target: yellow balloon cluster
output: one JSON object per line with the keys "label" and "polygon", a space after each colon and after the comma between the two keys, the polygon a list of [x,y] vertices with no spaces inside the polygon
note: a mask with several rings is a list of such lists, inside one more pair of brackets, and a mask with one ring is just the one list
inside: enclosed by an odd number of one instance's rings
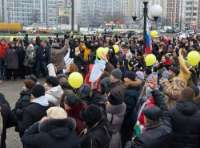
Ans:
{"label": "yellow balloon cluster", "polygon": [[76,89],[81,87],[83,83],[83,76],[78,72],[74,72],[70,74],[68,78],[68,83],[69,83],[71,87]]}
{"label": "yellow balloon cluster", "polygon": [[153,54],[148,54],[145,58],[145,62],[146,66],[151,66],[155,64],[157,60],[155,55]]}
{"label": "yellow balloon cluster", "polygon": [[104,48],[103,47],[99,47],[96,52],[97,57],[101,59],[103,56],[108,54],[109,50],[109,48],[108,47]]}
{"label": "yellow balloon cluster", "polygon": [[155,30],[154,30],[150,32],[151,37],[153,38],[157,38],[158,36],[158,32]]}
{"label": "yellow balloon cluster", "polygon": [[188,53],[187,58],[187,62],[192,66],[197,66],[199,64],[200,60],[200,56],[199,52],[195,51],[192,51]]}

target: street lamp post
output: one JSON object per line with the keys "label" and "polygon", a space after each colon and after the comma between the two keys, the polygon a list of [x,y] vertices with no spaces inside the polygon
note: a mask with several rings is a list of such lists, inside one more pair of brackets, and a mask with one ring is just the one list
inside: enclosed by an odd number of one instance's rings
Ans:
{"label": "street lamp post", "polygon": [[144,6],[143,10],[144,20],[143,33],[144,47],[144,52],[145,50],[145,40],[147,29],[147,25],[148,11],[148,1],[145,1],[143,2]]}
{"label": "street lamp post", "polygon": [[[160,15],[161,17],[162,11],[162,7],[159,5],[153,5],[151,8],[151,13],[150,11],[151,16],[153,19],[150,18],[148,12],[148,0],[144,0],[143,3],[144,6],[143,11],[143,17],[141,18],[137,19],[137,16],[132,16],[133,21],[143,20],[141,19],[143,18],[144,24],[143,28],[143,32],[144,46],[145,44],[145,39],[147,31],[147,21],[148,19],[153,21],[157,21],[159,17]],[[145,50],[145,45],[144,47],[144,52]]]}
{"label": "street lamp post", "polygon": [[71,27],[73,33],[74,31],[74,8],[75,10],[74,4],[74,0],[71,0],[72,11],[71,16],[72,14],[71,19]]}

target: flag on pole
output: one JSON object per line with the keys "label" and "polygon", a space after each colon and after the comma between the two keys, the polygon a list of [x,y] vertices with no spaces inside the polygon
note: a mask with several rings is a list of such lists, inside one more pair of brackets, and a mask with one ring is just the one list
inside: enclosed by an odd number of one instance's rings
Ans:
{"label": "flag on pole", "polygon": [[147,27],[145,28],[147,28],[145,36],[145,54],[149,54],[152,53],[152,42],[150,32],[150,26],[148,21],[147,23]]}

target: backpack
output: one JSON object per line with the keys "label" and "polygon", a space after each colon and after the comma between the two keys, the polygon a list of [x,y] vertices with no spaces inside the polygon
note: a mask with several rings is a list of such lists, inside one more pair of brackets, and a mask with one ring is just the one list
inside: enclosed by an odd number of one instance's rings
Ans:
{"label": "backpack", "polygon": [[36,60],[36,51],[33,45],[29,45],[25,51],[25,56],[24,65],[28,67],[32,67],[34,64]]}

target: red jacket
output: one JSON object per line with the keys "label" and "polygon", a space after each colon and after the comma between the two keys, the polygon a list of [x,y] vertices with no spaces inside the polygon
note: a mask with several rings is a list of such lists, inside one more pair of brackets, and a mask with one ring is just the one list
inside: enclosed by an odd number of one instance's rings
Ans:
{"label": "red jacket", "polygon": [[4,59],[6,57],[7,51],[8,46],[6,45],[4,45],[0,43],[0,59]]}

